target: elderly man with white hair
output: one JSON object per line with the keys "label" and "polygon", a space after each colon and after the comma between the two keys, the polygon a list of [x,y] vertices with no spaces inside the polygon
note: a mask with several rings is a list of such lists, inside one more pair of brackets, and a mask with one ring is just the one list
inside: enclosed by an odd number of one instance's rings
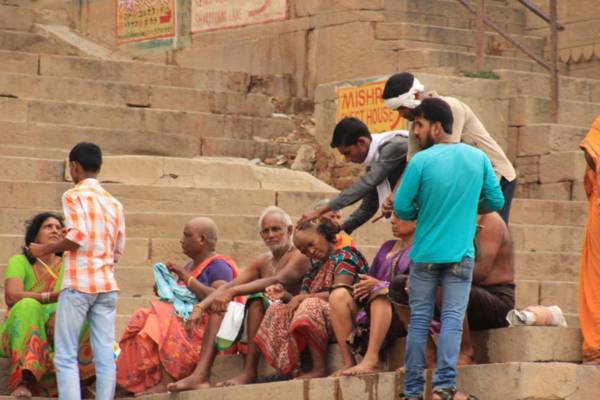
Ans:
{"label": "elderly man with white hair", "polygon": [[[236,340],[243,334],[247,337],[248,349],[246,355],[242,374],[219,384],[225,386],[253,383],[256,379],[260,352],[253,341],[270,301],[270,297],[279,298],[283,291],[283,298],[288,300],[299,293],[302,278],[310,268],[310,260],[294,247],[292,240],[293,225],[290,217],[282,208],[271,206],[265,209],[259,219],[259,233],[268,251],[258,256],[245,267],[237,278],[219,288],[197,305],[189,320],[190,324],[201,321],[204,313],[208,313],[208,322],[205,332],[204,343],[214,343],[222,331],[222,326],[228,318],[223,312],[231,315],[230,305],[236,296],[249,295],[246,302],[244,332],[233,332]],[[197,366],[190,376],[168,386],[169,392],[192,390],[211,387],[209,380],[212,366],[218,349],[214,346],[202,346]]]}
{"label": "elderly man with white hair", "polygon": [[[412,122],[415,118],[414,109],[421,104],[422,99],[434,97],[443,99],[451,108],[454,120],[450,139],[454,142],[462,142],[473,146],[483,151],[491,161],[500,183],[505,200],[505,206],[499,213],[507,224],[508,222],[512,198],[517,183],[515,170],[504,152],[469,106],[461,101],[453,97],[441,96],[435,91],[426,91],[424,85],[413,75],[407,72],[403,72],[391,76],[386,82],[382,96],[387,107],[397,111],[406,119]],[[408,152],[407,156],[409,160],[421,147],[411,129],[409,136]],[[383,204],[386,211],[391,212],[391,197]]]}

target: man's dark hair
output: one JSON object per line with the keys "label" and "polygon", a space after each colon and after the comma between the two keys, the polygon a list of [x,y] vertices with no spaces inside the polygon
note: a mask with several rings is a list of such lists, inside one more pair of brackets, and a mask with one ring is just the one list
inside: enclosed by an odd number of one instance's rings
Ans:
{"label": "man's dark hair", "polygon": [[367,126],[360,120],[354,117],[346,117],[339,121],[334,129],[333,136],[330,144],[331,148],[337,148],[341,146],[348,146],[357,144],[360,137],[365,137],[371,139],[371,135]]}
{"label": "man's dark hair", "polygon": [[45,221],[49,219],[49,218],[53,218],[59,221],[62,228],[64,228],[64,221],[62,216],[49,212],[44,212],[34,216],[32,219],[26,222],[25,245],[22,252],[31,264],[32,264],[36,261],[34,257],[30,256],[26,249],[31,243],[35,242],[36,237]]}
{"label": "man's dark hair", "polygon": [[440,122],[445,132],[450,135],[452,134],[453,117],[450,106],[443,100],[439,98],[428,98],[423,100],[419,106],[415,108],[415,115],[418,117],[422,117],[431,123]]}
{"label": "man's dark hair", "polygon": [[99,172],[102,162],[102,153],[100,147],[93,143],[85,142],[81,142],[74,146],[69,153],[69,162],[78,162],[86,172]]}
{"label": "man's dark hair", "polygon": [[410,73],[404,72],[402,73],[394,74],[385,82],[384,90],[382,95],[383,99],[388,99],[397,97],[402,94],[406,93],[410,90],[412,86],[414,81],[414,76]]}

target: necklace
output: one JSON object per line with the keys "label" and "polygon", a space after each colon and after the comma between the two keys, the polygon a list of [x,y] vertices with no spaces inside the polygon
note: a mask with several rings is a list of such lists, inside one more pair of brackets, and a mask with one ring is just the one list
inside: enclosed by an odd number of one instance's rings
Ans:
{"label": "necklace", "polygon": [[[278,271],[283,261],[287,261],[288,256],[289,252],[290,254],[294,248],[293,244],[289,244],[288,248],[278,260],[272,264],[272,275],[275,275]],[[273,261],[275,261],[274,257],[273,256]]]}
{"label": "necklace", "polygon": [[55,279],[59,278],[57,276],[50,266],[47,265],[44,261],[39,258],[36,258],[36,259],[54,279]]}

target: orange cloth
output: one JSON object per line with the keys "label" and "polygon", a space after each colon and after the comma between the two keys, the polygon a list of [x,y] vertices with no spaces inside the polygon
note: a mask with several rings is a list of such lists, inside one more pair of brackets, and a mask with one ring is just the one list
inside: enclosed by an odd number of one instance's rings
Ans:
{"label": "orange cloth", "polygon": [[[184,379],[193,372],[197,364],[208,317],[205,312],[201,326],[195,327],[192,338],[188,337],[183,320],[176,315],[174,307],[169,303],[161,301],[152,301],[150,309],[138,309],[132,316],[119,344],[121,352],[117,360],[117,383],[131,393],[139,393],[153,387],[161,381],[163,368],[174,380]],[[197,279],[212,262],[220,259],[224,261],[231,267],[234,280],[239,274],[237,264],[228,256],[216,255],[206,259],[190,270],[190,274]],[[224,354],[231,354],[237,351],[238,347],[234,346]],[[243,298],[236,298],[235,301],[242,302]],[[186,283],[180,281],[181,286]]]}
{"label": "orange cloth", "polygon": [[600,116],[598,116],[589,132],[580,146],[594,161],[596,165],[595,171],[588,166],[584,179],[584,185],[588,200],[588,218],[582,252],[580,272],[579,307],[580,322],[583,338],[583,361],[600,364]]}
{"label": "orange cloth", "polygon": [[341,231],[343,232],[338,233],[336,237],[336,249],[341,249],[345,247],[351,247],[356,248],[355,242],[354,241],[352,237],[345,232]]}

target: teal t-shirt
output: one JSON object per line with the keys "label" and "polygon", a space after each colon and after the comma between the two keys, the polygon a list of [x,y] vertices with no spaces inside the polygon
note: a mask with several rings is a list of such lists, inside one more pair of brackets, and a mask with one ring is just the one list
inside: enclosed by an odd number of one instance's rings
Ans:
{"label": "teal t-shirt", "polygon": [[443,263],[458,262],[466,256],[474,258],[474,249],[473,242],[475,234],[479,200],[482,199],[484,207],[489,211],[498,211],[504,206],[504,198],[490,161],[484,153],[476,148],[465,144],[438,144],[417,153],[409,162],[394,200],[394,211],[399,218],[405,220],[418,220],[410,257],[416,263]]}

